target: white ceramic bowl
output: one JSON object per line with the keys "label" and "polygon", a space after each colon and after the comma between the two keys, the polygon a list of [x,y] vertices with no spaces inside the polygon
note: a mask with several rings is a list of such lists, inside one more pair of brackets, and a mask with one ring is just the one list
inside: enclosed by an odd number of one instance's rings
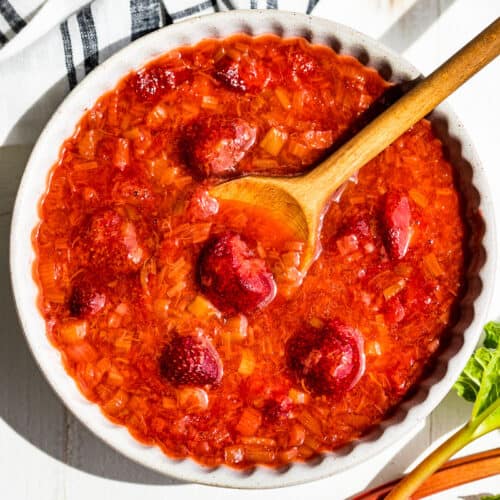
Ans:
{"label": "white ceramic bowl", "polygon": [[[103,416],[98,407],[85,399],[63,367],[59,353],[49,342],[45,332],[45,323],[37,307],[38,290],[32,276],[34,253],[31,240],[33,230],[39,222],[38,201],[46,190],[48,173],[58,157],[60,144],[70,136],[83,113],[105,92],[113,88],[123,75],[165,52],[176,47],[193,44],[208,37],[222,37],[241,32],[255,35],[273,32],[284,37],[302,36],[313,42],[331,46],[338,51],[356,56],[365,64],[377,68],[385,78],[400,82],[418,77],[419,72],[402,58],[371,39],[344,26],[323,19],[277,11],[234,11],[196,18],[162,29],[135,42],[112,57],[93,71],[62,103],[43,131],[31,155],[18,192],[12,223],[11,242],[11,275],[18,312],[28,343],[43,373],[66,406],[91,430],[104,441],[123,454],[149,468],[188,481],[228,487],[255,488],[279,487],[315,480],[355,466],[403,437],[433,410],[450,389],[477,343],[493,289],[494,263],[496,259],[492,202],[483,170],[469,138],[460,122],[447,106],[442,106],[430,116],[459,173],[458,178],[465,201],[465,213],[474,230],[469,243],[472,258],[467,275],[467,291],[461,305],[460,319],[451,332],[449,344],[439,357],[431,374],[421,382],[414,394],[396,409],[395,413],[364,438],[330,454],[326,454],[312,463],[295,464],[279,471],[257,466],[252,472],[241,473],[224,466],[213,469],[203,468],[191,460],[171,460],[156,447],[145,446],[134,440],[125,428],[112,423]],[[486,222],[483,226],[479,212]]]}

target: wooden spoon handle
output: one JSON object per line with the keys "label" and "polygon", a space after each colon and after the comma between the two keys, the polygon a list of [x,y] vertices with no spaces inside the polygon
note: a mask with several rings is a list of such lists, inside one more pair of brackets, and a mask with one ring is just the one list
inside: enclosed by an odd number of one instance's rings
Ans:
{"label": "wooden spoon handle", "polygon": [[307,175],[309,189],[323,199],[327,198],[344,182],[412,126],[426,115],[455,90],[478,71],[500,54],[500,17],[442,65],[389,108],[375,119],[352,139]]}
{"label": "wooden spoon handle", "polygon": [[[462,458],[453,460],[448,462],[424,482],[416,491],[411,498],[415,500],[467,483],[495,475],[500,474],[500,449],[496,449],[489,451],[475,454]],[[351,500],[383,500],[391,490],[398,484],[399,480],[395,480],[356,496]]]}

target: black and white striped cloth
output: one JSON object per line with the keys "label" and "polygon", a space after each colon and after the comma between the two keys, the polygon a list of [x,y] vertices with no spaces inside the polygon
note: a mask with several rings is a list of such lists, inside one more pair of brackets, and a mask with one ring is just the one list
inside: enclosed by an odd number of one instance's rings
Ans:
{"label": "black and white striped cloth", "polygon": [[[35,142],[45,123],[68,92],[100,63],[135,39],[164,26],[193,16],[234,9],[285,9],[291,11],[313,13],[320,0],[93,0],[43,0],[0,0],[0,144],[23,144]],[[323,4],[331,0],[321,0]]]}
{"label": "black and white striped cloth", "polygon": [[[234,9],[276,9],[280,8],[279,0],[93,0],[61,23],[53,32],[48,34],[59,38],[58,44],[51,40],[50,47],[50,59],[55,58],[54,50],[60,51],[64,58],[69,88],[73,88],[80,79],[91,71],[96,66],[129,41],[134,40],[161,27],[192,16]],[[44,4],[52,0],[0,0],[0,50],[4,46],[27,26]],[[281,0],[283,9],[311,13],[319,0]]]}
{"label": "black and white striped cloth", "polygon": [[28,0],[24,0],[13,2],[6,0],[0,0],[0,48],[8,42],[13,37],[23,29],[40,7],[43,1],[39,0],[30,1]]}

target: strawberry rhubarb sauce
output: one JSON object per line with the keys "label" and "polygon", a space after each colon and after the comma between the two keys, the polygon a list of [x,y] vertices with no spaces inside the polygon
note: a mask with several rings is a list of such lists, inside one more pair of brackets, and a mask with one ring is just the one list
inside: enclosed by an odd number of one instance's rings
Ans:
{"label": "strawberry rhubarb sauce", "polygon": [[390,85],[375,72],[354,59],[302,40],[238,35],[221,41],[209,40],[165,54],[137,72],[127,75],[83,116],[73,136],[65,141],[40,207],[41,222],[34,235],[39,302],[51,341],[60,351],[66,368],[86,398],[98,404],[109,419],[125,426],[141,442],[159,446],[170,457],[189,457],[207,466],[225,464],[242,469],[257,464],[280,465],[309,458],[359,438],[391,411],[420,377],[453,319],[453,309],[464,285],[464,225],[452,167],[443,156],[442,146],[425,120],[417,124],[359,172],[326,214],[321,239],[322,252],[305,277],[299,270],[303,244],[287,232],[285,225],[243,205],[218,202],[208,194],[211,185],[245,174],[293,175],[310,168],[329,152]]}

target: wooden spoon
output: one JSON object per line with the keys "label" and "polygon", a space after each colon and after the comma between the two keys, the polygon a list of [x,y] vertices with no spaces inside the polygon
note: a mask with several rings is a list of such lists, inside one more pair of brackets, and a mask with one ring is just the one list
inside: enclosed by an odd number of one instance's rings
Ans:
{"label": "wooden spoon", "polygon": [[487,28],[429,76],[423,80],[328,158],[307,174],[294,177],[247,176],[219,184],[210,190],[211,195],[221,200],[233,200],[256,206],[267,211],[273,217],[284,221],[306,245],[301,261],[301,270],[305,273],[316,257],[318,249],[318,242],[324,214],[336,190],[364,165],[372,159],[412,126],[432,110],[443,100],[478,71],[500,54],[500,17]]}

